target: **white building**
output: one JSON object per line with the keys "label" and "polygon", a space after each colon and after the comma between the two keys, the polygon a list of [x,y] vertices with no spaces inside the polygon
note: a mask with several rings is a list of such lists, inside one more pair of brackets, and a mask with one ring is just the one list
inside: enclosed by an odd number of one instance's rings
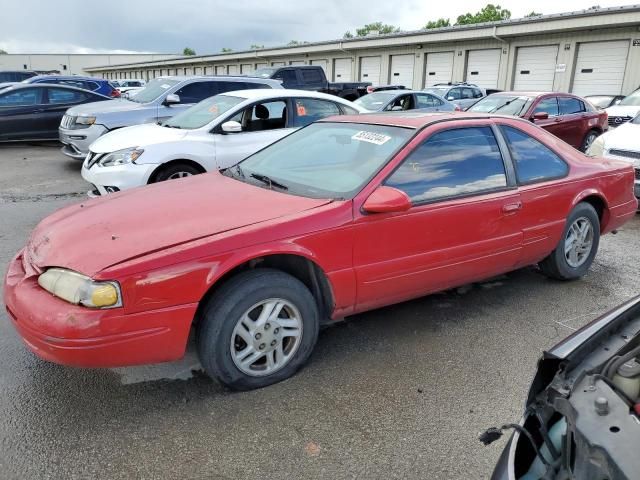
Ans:
{"label": "white building", "polygon": [[141,77],[149,79],[164,75],[209,74],[247,74],[262,66],[309,64],[322,66],[331,81],[364,81],[376,84],[403,84],[408,87],[421,88],[438,82],[467,81],[484,87],[501,89],[570,91],[581,95],[594,94],[627,94],[640,86],[640,4],[622,7],[597,9],[488,23],[312,43],[296,46],[177,58],[162,60],[129,62],[118,65],[108,64],[86,68],[87,72],[107,78]]}
{"label": "white building", "polygon": [[0,59],[0,70],[15,70],[56,71],[62,74],[76,75],[85,75],[90,74],[85,69],[101,65],[106,66],[126,63],[155,61],[176,58],[178,55],[168,54],[1,54]]}

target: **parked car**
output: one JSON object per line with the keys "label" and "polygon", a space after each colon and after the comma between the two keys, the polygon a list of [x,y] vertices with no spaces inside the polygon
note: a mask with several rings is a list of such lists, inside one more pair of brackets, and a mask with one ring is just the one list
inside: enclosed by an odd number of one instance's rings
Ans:
{"label": "parked car", "polygon": [[640,112],[640,88],[624,98],[618,104],[605,109],[609,116],[609,126],[613,128],[617,127],[635,118]]}
{"label": "parked car", "polygon": [[106,96],[116,98],[120,96],[120,92],[107,80],[99,78],[78,76],[48,75],[37,75],[24,80],[23,83],[35,84],[40,83],[55,84],[66,85],[86,90]]}
{"label": "parked car", "polygon": [[623,95],[591,95],[589,96],[585,96],[584,98],[597,108],[605,109],[612,106],[617,105],[626,97]]}
{"label": "parked car", "polygon": [[326,77],[324,69],[320,66],[307,65],[309,66],[262,67],[251,74],[253,77],[274,79],[281,81],[284,88],[314,91],[331,94],[352,101],[362,96],[367,94],[367,88],[372,84],[368,82],[329,82]]}
{"label": "parked car", "polygon": [[400,111],[414,110],[433,111],[460,111],[459,107],[447,101],[435,94],[417,91],[405,90],[392,90],[372,93],[357,99],[354,103],[369,112]]}
{"label": "parked car", "polygon": [[442,84],[440,83],[433,86],[423,89],[423,91],[437,95],[457,105],[463,110],[465,110],[472,105],[485,96],[485,92],[480,88],[474,84],[462,83],[454,83]]}
{"label": "parked car", "polygon": [[594,140],[607,129],[607,113],[594,107],[580,97],[571,94],[559,93],[504,92],[491,95],[482,99],[468,109],[469,112],[497,113],[518,116],[531,121],[583,152],[587,150]]}
{"label": "parked car", "polygon": [[635,196],[640,198],[640,114],[633,119],[633,120],[622,125],[618,128],[610,130],[599,137],[593,142],[587,152],[588,156],[610,158],[629,162],[634,166],[636,178],[634,188]]}
{"label": "parked car", "polygon": [[145,88],[129,99],[121,99],[102,104],[86,105],[70,109],[62,120],[59,130],[59,139],[63,145],[62,153],[72,158],[84,160],[89,151],[89,146],[98,138],[108,132],[123,127],[141,124],[162,122],[206,98],[229,91],[259,88],[282,88],[280,82],[266,79],[255,79],[244,77],[220,76],[169,76],[156,78],[148,83]]}
{"label": "parked car", "polygon": [[117,80],[110,80],[111,84],[121,93],[128,93],[141,90],[146,84],[145,80],[139,79],[119,79]]}
{"label": "parked car", "polygon": [[150,185],[63,208],[42,221],[9,265],[3,295],[11,321],[32,351],[48,361],[85,367],[107,367],[170,361],[182,357],[193,329],[204,370],[233,389],[261,388],[289,377],[307,361],[316,342],[320,325],[362,312],[483,279],[536,263],[548,277],[567,280],[585,276],[598,250],[600,236],[620,227],[635,215],[638,203],[632,193],[633,169],[623,161],[595,162],[548,133],[523,119],[478,114],[410,113],[330,117],[298,130],[226,170]]}
{"label": "parked car", "polygon": [[403,90],[408,89],[403,85],[377,85],[375,86],[371,85],[366,88],[366,91],[368,94],[381,91],[396,90]]}
{"label": "parked car", "polygon": [[34,85],[20,83],[13,86],[8,87],[0,91],[0,141],[45,140],[56,140],[58,135],[58,126],[66,110],[70,107],[91,102],[99,102],[111,99],[92,92],[61,85],[33,84]]}
{"label": "parked car", "polygon": [[160,124],[148,124],[122,128],[106,134],[93,143],[83,164],[82,176],[95,187],[88,195],[97,196],[148,184],[202,173],[232,166],[246,157],[299,128],[330,115],[357,114],[362,110],[351,102],[325,94],[297,90],[267,89],[232,91],[208,98]]}
{"label": "parked car", "polygon": [[523,419],[517,424],[488,430],[480,438],[486,443],[490,443],[506,429],[516,429],[506,447],[492,476],[492,480],[585,479],[636,479],[640,470],[640,458],[637,453],[637,441],[640,437],[640,298],[636,297],[599,318],[573,334],[542,355],[526,401]]}
{"label": "parked car", "polygon": [[13,70],[0,70],[0,82],[4,83],[5,82],[20,82],[24,80],[37,75],[37,72],[33,71],[23,70],[11,71]]}

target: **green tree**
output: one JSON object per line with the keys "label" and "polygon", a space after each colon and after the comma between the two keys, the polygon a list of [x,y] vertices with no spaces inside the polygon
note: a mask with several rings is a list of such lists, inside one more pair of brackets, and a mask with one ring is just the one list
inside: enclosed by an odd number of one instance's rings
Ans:
{"label": "green tree", "polygon": [[543,15],[542,13],[538,13],[538,12],[533,11],[526,15],[525,14],[525,18],[535,17]]}
{"label": "green tree", "polygon": [[286,45],[289,46],[295,46],[307,44],[310,42],[306,41],[302,41],[292,40]]}
{"label": "green tree", "polygon": [[506,9],[502,9],[500,5],[489,4],[475,14],[469,13],[459,16],[457,19],[456,25],[464,25],[505,20],[509,19],[511,16],[511,12]]}
{"label": "green tree", "polygon": [[183,55],[188,56],[196,55],[196,51],[193,49],[189,47],[185,47],[183,51]]}
{"label": "green tree", "polygon": [[447,27],[451,26],[450,21],[447,17],[447,19],[443,18],[439,18],[438,20],[434,21],[429,21],[424,28],[427,29],[431,29],[438,28]]}
{"label": "green tree", "polygon": [[8,54],[8,52],[2,49],[0,49],[0,55],[4,54]]}
{"label": "green tree", "polygon": [[[392,25],[386,24],[381,23],[383,22],[373,22],[375,23],[368,24],[356,29],[356,37],[365,37],[374,31],[378,32],[379,34],[383,34],[396,33],[400,31],[400,28]],[[349,31],[344,34],[344,38],[354,38],[353,34]]]}
{"label": "green tree", "polygon": [[222,53],[229,53],[233,51],[233,49],[224,47],[221,50]]}
{"label": "green tree", "polygon": [[251,50],[257,50],[266,48],[262,45],[252,44],[250,47]]}

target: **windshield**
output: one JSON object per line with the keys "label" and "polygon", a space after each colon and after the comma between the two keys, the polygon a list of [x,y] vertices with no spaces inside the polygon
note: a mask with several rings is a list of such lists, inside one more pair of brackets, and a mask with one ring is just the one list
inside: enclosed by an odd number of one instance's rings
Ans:
{"label": "windshield", "polygon": [[588,96],[584,98],[587,100],[593,105],[600,108],[605,108],[609,106],[611,104],[613,97],[609,96]]}
{"label": "windshield", "polygon": [[442,97],[446,97],[445,96],[449,89],[449,87],[443,87],[437,88],[439,87],[432,87],[431,88],[427,88],[423,89],[424,92],[431,93]]}
{"label": "windshield", "polygon": [[254,77],[265,78],[270,78],[277,69],[277,68],[268,67],[264,67],[256,70],[250,75]]}
{"label": "windshield", "polygon": [[623,99],[618,105],[623,106],[640,106],[640,90],[637,90],[631,94]]}
{"label": "windshield", "polygon": [[379,92],[376,92],[363,96],[353,102],[364,108],[371,111],[378,111],[383,109],[391,100],[397,96],[397,93]]}
{"label": "windshield", "polygon": [[491,95],[482,99],[467,109],[467,111],[472,112],[495,113],[518,116],[525,112],[531,104],[532,98],[521,96],[495,95]]}
{"label": "windshield", "polygon": [[156,78],[150,82],[132,98],[129,100],[139,103],[148,103],[155,100],[169,89],[180,82],[180,80],[164,78]]}
{"label": "windshield", "polygon": [[274,188],[278,187],[290,193],[311,198],[322,198],[345,199],[351,198],[382,168],[395,152],[411,138],[416,130],[397,127],[350,123],[318,122],[295,132],[249,157],[236,166],[226,170],[224,174],[241,180],[264,186],[265,182],[255,182],[256,177],[262,180],[266,179]]}
{"label": "windshield", "polygon": [[206,99],[178,114],[163,123],[163,126],[184,129],[196,129],[205,126],[237,105],[245,101],[245,98],[223,95],[218,95]]}

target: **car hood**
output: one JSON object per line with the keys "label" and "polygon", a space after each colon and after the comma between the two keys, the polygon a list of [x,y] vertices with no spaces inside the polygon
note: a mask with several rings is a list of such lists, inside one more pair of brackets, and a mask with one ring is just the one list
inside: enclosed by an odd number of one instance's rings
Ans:
{"label": "car hood", "polygon": [[124,99],[115,99],[109,101],[93,102],[75,106],[67,110],[67,115],[85,115],[98,116],[106,114],[139,110],[151,108],[148,104],[141,104]]}
{"label": "car hood", "polygon": [[605,110],[609,116],[629,116],[633,117],[637,115],[640,111],[640,106],[626,106],[616,105],[610,107]]}
{"label": "car hood", "polygon": [[332,200],[308,198],[290,195],[244,183],[214,172],[191,177],[159,183],[114,194],[64,208],[44,219],[32,233],[25,251],[25,260],[39,269],[55,266],[69,269],[91,276],[106,268],[142,255],[210,236],[266,221],[295,214],[327,204]]}
{"label": "car hood", "polygon": [[189,130],[184,130],[165,127],[155,124],[143,124],[118,129],[108,133],[100,137],[92,143],[90,150],[95,153],[109,153],[131,147],[143,147],[146,145],[179,140],[185,137]]}
{"label": "car hood", "polygon": [[629,123],[625,123],[615,129],[610,130],[604,134],[603,138],[606,149],[616,149],[640,152],[640,145],[638,142],[638,137],[640,134],[640,125]]}

